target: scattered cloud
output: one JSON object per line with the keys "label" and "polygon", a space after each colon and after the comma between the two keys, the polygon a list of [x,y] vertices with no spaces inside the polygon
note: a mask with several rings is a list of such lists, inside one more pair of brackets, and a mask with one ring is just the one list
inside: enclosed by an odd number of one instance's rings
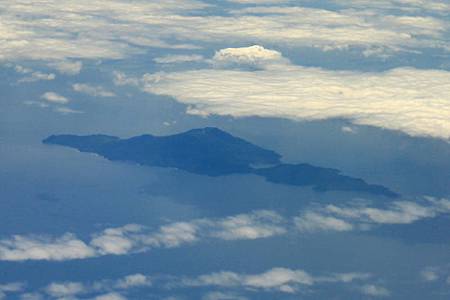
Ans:
{"label": "scattered cloud", "polygon": [[437,199],[429,198],[421,203],[406,201],[394,201],[385,208],[377,208],[369,206],[366,202],[340,206],[332,204],[313,209],[305,212],[299,216],[294,218],[295,226],[302,232],[333,231],[368,230],[377,225],[394,224],[410,224],[426,218],[431,218],[441,214],[446,214],[450,212],[450,201],[446,199]]}
{"label": "scattered cloud", "polygon": [[88,84],[78,83],[77,83],[72,85],[73,90],[77,92],[86,94],[95,97],[112,97],[117,96],[112,92],[111,92],[100,86],[93,86]]}
{"label": "scattered cloud", "polygon": [[76,75],[80,73],[83,66],[83,63],[80,61],[63,60],[59,61],[55,61],[48,63],[49,67],[56,69],[59,73],[66,75],[72,75],[70,76]]}
{"label": "scattered cloud", "polygon": [[363,285],[360,290],[361,290],[362,293],[369,296],[378,297],[385,297],[390,296],[390,291],[385,288],[377,285],[369,284],[367,285]]}
{"label": "scattered cloud", "polygon": [[248,300],[248,298],[232,293],[218,292],[210,292],[205,295],[204,295],[202,299],[205,300]]}
{"label": "scattered cloud", "polygon": [[31,70],[33,69],[28,68],[18,65],[16,65],[14,69],[17,73],[27,75],[27,76],[18,80],[19,83],[31,82],[42,81],[40,80],[48,81],[53,80],[56,78],[55,74],[51,73],[45,73],[37,71]]}
{"label": "scattered cloud", "polygon": [[346,273],[336,274],[331,277],[314,276],[303,270],[284,268],[273,268],[259,274],[243,274],[227,271],[218,272],[199,276],[195,278],[186,278],[182,280],[182,285],[189,286],[212,286],[229,289],[234,288],[243,288],[252,290],[275,291],[286,293],[296,293],[306,287],[312,286],[316,284],[335,283],[350,283],[356,281],[366,281],[371,275],[363,273]]}
{"label": "scattered cloud", "polygon": [[54,92],[45,92],[41,97],[41,99],[51,103],[62,104],[67,104],[69,101],[69,99],[65,97]]}
{"label": "scattered cloud", "polygon": [[204,60],[204,56],[198,55],[192,54],[194,55],[168,55],[160,57],[155,58],[153,59],[156,63],[161,64],[173,64],[177,63],[196,62],[200,62]]}
{"label": "scattered cloud", "polygon": [[[35,260],[52,260],[57,261],[79,259],[109,255],[123,255],[131,253],[146,251],[156,248],[171,248],[196,243],[210,239],[229,240],[249,240],[273,237],[296,232],[306,232],[368,230],[377,225],[392,224],[408,224],[450,212],[450,200],[427,198],[421,202],[403,201],[395,201],[383,208],[372,207],[365,203],[352,203],[338,206],[334,204],[317,206],[304,211],[298,216],[291,219],[284,217],[273,211],[263,210],[216,219],[205,218],[182,222],[176,222],[163,225],[155,230],[136,224],[129,224],[122,227],[108,228],[100,232],[93,234],[90,241],[82,241],[70,232],[61,237],[27,236],[16,235],[11,238],[0,240],[0,260],[12,261]],[[228,274],[231,281],[234,277]]]}

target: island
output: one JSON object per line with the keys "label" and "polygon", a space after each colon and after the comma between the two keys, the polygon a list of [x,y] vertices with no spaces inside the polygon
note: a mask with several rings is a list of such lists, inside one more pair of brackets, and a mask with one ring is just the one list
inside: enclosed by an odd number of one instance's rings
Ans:
{"label": "island", "polygon": [[43,140],[43,144],[58,145],[74,148],[82,152],[95,153],[111,161],[122,161],[135,163],[146,166],[170,168],[175,168],[192,173],[210,176],[221,176],[235,174],[252,174],[264,177],[268,182],[297,186],[311,186],[318,192],[333,191],[348,191],[368,193],[388,197],[398,197],[398,194],[381,185],[369,184],[361,179],[343,175],[339,170],[315,166],[308,164],[287,164],[281,162],[281,155],[273,151],[260,147],[217,128],[207,127],[167,136],[156,136],[147,134],[126,139],[122,139],[118,137],[100,134],[83,136],[73,135],[53,135]]}

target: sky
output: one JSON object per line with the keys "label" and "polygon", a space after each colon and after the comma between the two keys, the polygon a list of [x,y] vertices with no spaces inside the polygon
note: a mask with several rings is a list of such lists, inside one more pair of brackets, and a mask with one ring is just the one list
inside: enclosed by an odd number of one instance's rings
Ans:
{"label": "sky", "polygon": [[[98,300],[157,299],[245,300],[250,299],[448,299],[450,292],[450,67],[450,2],[430,0],[299,0],[169,0],[165,1],[133,0],[5,0],[0,2],[0,263],[0,299],[40,300],[45,299],[94,299]],[[99,156],[66,148],[41,144],[51,134],[107,134],[126,138],[143,134],[168,135],[208,126],[216,127],[280,154],[284,163],[305,163],[339,170],[344,174],[387,187],[401,195],[394,199],[354,192],[318,192],[309,187],[278,185],[249,174],[209,177],[168,168],[156,168],[109,161]]]}

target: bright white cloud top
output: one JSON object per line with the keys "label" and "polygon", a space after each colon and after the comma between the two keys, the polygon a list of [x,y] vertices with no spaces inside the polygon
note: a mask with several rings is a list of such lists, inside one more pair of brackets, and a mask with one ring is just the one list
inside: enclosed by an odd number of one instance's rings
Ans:
{"label": "bright white cloud top", "polygon": [[[277,56],[278,52],[254,47],[235,49],[225,49],[217,52],[213,60],[221,63],[263,66],[269,61],[282,61],[280,64],[269,64],[269,67],[256,71],[247,70],[213,69],[192,70],[169,73],[144,74],[140,84],[142,89],[150,93],[170,96],[190,106],[188,113],[206,115],[213,114],[240,117],[254,116],[287,118],[294,120],[315,120],[335,118],[345,118],[356,124],[374,126],[387,129],[401,131],[413,136],[425,136],[446,139],[450,137],[450,72],[435,70],[422,70],[410,68],[400,68],[380,73],[368,73],[349,71],[335,71],[291,65],[287,65]],[[136,79],[128,79],[127,83],[137,83]]]}

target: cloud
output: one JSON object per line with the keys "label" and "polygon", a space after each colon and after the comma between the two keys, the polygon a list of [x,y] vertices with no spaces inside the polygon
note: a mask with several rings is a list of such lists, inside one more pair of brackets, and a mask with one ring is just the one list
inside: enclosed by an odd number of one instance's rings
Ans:
{"label": "cloud", "polygon": [[184,278],[181,284],[185,286],[214,286],[229,289],[234,288],[244,288],[252,290],[275,291],[286,293],[296,293],[303,288],[312,286],[316,284],[335,283],[350,283],[354,281],[363,281],[369,278],[371,274],[359,273],[342,273],[327,277],[319,276],[314,276],[301,269],[293,269],[277,267],[258,274],[243,274],[227,271],[218,272],[199,276],[195,278]]}
{"label": "cloud", "polygon": [[165,55],[167,56],[158,57],[153,59],[156,63],[161,64],[172,64],[176,63],[195,62],[199,62],[204,60],[204,57],[200,55]]}
{"label": "cloud", "polygon": [[148,251],[154,248],[169,248],[178,247],[209,239],[219,239],[226,240],[266,238],[286,233],[282,224],[283,218],[275,212],[269,211],[256,211],[248,214],[242,214],[220,219],[197,219],[186,222],[175,222],[160,226],[156,231],[137,224],[129,224],[122,227],[108,228],[100,232],[93,234],[90,241],[82,241],[72,234],[68,233],[58,238],[51,238],[39,236],[24,236],[16,235],[9,239],[0,240],[0,260],[12,261],[35,260],[53,260],[57,261],[79,259],[109,255],[123,255],[136,252]]}
{"label": "cloud", "polygon": [[[149,93],[171,96],[180,102],[189,105],[188,112],[192,114],[207,115],[211,114],[241,117],[257,116],[285,118],[295,120],[313,120],[343,118],[359,125],[368,125],[403,132],[412,136],[424,136],[445,139],[450,139],[450,96],[447,91],[450,87],[450,72],[435,70],[422,70],[410,68],[399,68],[380,73],[367,73],[348,71],[336,71],[290,65],[283,65],[283,67],[266,69],[257,71],[245,70],[210,69],[191,70],[178,72],[145,74],[141,79],[129,78],[119,73],[117,81],[123,84],[140,85],[141,89]],[[218,55],[226,61],[259,61],[264,55],[250,57],[237,55]],[[249,49],[245,48],[244,53]]]}
{"label": "cloud", "polygon": [[375,226],[379,225],[410,224],[428,218],[436,217],[441,214],[448,214],[450,211],[450,201],[446,199],[439,199],[428,198],[425,202],[419,203],[408,201],[394,201],[385,208],[379,208],[371,207],[366,203],[360,203],[340,206],[332,204],[309,210],[306,211],[299,216],[294,218],[294,222],[298,230],[302,232],[335,231],[368,230]]}
{"label": "cloud", "polygon": [[52,283],[46,287],[46,293],[51,296],[57,298],[70,297],[78,295],[86,292],[86,288],[83,284],[75,282],[68,282],[64,283]]}
{"label": "cloud", "polygon": [[122,289],[127,289],[135,287],[149,286],[153,285],[149,277],[142,274],[133,274],[131,275],[125,276],[124,278],[119,280],[115,285],[117,288]]}
{"label": "cloud", "polygon": [[226,240],[252,239],[265,238],[286,233],[283,223],[284,221],[280,215],[272,211],[263,210],[248,214],[241,214],[236,216],[228,217],[222,220],[217,221],[210,225],[210,235],[219,238]]}
{"label": "cloud", "polygon": [[[136,224],[129,224],[121,227],[107,228],[103,231],[92,234],[90,241],[84,241],[69,232],[61,237],[29,236],[16,235],[10,238],[0,240],[0,260],[9,261],[40,260],[51,260],[58,261],[89,258],[107,255],[124,255],[132,253],[148,251],[155,248],[168,248],[179,247],[213,239],[226,240],[250,240],[274,237],[289,233],[331,231],[368,230],[377,225],[392,224],[408,224],[450,212],[450,200],[427,198],[422,202],[403,201],[395,201],[383,208],[370,207],[367,203],[351,203],[338,206],[333,204],[313,208],[304,210],[300,215],[291,219],[284,217],[273,211],[267,210],[260,210],[223,218],[204,218],[181,222],[175,222],[163,225],[155,230]],[[226,273],[229,282],[233,282],[236,278],[234,274]],[[139,276],[131,279],[138,280]]]}
{"label": "cloud", "polygon": [[112,292],[114,293],[110,293],[98,296],[93,299],[95,300],[124,300],[128,299],[126,298],[122,295],[118,293]]}
{"label": "cloud", "polygon": [[[26,0],[27,5],[20,3],[0,3],[0,37],[3,42],[0,46],[0,60],[23,60],[28,59],[45,61],[83,59],[122,59],[136,54],[145,53],[146,48],[192,49],[203,43],[219,45],[225,40],[236,46],[251,42],[300,48],[309,47],[322,50],[345,49],[355,48],[363,52],[370,48],[369,54],[382,55],[404,51],[419,52],[423,49],[433,48],[450,52],[450,44],[447,38],[449,31],[444,15],[435,12],[448,12],[448,5],[433,1],[429,4],[425,1],[369,1],[364,0],[342,1],[332,10],[304,7],[299,4],[288,6],[278,6],[283,0],[232,0],[236,2],[254,4],[258,6],[239,6],[231,9],[226,6],[216,5],[217,15],[197,13],[210,6],[203,2],[191,0],[173,0],[160,2],[107,0],[90,1],[86,0],[52,1],[41,2]],[[429,15],[423,16],[410,15],[410,11],[404,11],[405,7],[415,8],[418,13],[422,7]],[[392,14],[392,10],[396,10],[397,14]],[[72,9],[67,12],[68,5]]]}
{"label": "cloud", "polygon": [[49,102],[59,104],[67,104],[69,101],[69,99],[54,92],[46,92],[41,96],[41,100],[42,99]]}
{"label": "cloud", "polygon": [[23,291],[24,287],[24,284],[19,282],[13,282],[15,283],[1,284],[0,285],[0,299],[6,299],[8,293],[15,293]]}
{"label": "cloud", "polygon": [[108,91],[102,87],[100,86],[94,86],[87,84],[77,83],[72,85],[73,90],[77,92],[86,94],[95,97],[112,97],[117,96],[112,92]]}
{"label": "cloud", "polygon": [[62,61],[57,61],[51,62],[48,64],[50,67],[55,69],[62,74],[67,75],[72,75],[70,76],[76,75],[80,73],[83,66],[83,64],[81,61],[61,60]]}
{"label": "cloud", "polygon": [[53,80],[56,78],[55,74],[51,73],[49,74],[37,71],[33,71],[32,69],[28,68],[18,65],[16,65],[14,69],[17,73],[22,74],[28,74],[28,76],[20,79],[18,82],[20,83],[29,82],[34,82],[44,80],[48,81]]}
{"label": "cloud", "polygon": [[390,292],[386,288],[379,286],[371,284],[369,284],[361,287],[361,292],[366,295],[376,297],[385,297],[390,296]]}
{"label": "cloud", "polygon": [[353,230],[353,225],[347,221],[330,216],[324,216],[320,214],[312,212],[308,212],[300,216],[295,218],[295,223],[297,227],[300,231],[306,232],[323,231],[348,231]]}
{"label": "cloud", "polygon": [[212,292],[208,293],[201,299],[206,300],[248,300],[248,298],[231,293],[217,292]]}
{"label": "cloud", "polygon": [[217,67],[245,67],[265,69],[272,67],[278,67],[283,64],[287,64],[290,62],[285,58],[284,58],[280,52],[274,50],[266,49],[259,45],[254,45],[249,47],[235,48],[228,48],[217,51],[212,59],[213,65]]}
{"label": "cloud", "polygon": [[95,251],[82,241],[78,239],[72,234],[66,234],[58,238],[53,238],[38,236],[14,236],[10,239],[0,240],[0,260],[12,261],[35,260],[48,260],[61,261],[66,260],[87,258],[95,255]]}
{"label": "cloud", "polygon": [[58,107],[53,110],[55,111],[62,114],[66,115],[67,114],[78,114],[83,113],[83,111],[71,109],[72,108],[62,107]]}

